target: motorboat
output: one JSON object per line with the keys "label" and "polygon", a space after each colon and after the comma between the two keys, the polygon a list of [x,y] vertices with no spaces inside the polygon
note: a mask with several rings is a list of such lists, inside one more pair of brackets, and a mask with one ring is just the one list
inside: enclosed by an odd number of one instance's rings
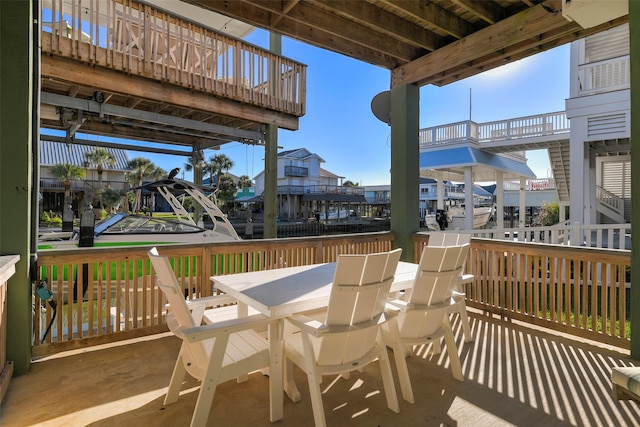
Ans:
{"label": "motorboat", "polygon": [[[464,206],[449,207],[448,214],[448,218],[449,224],[448,228],[454,230],[458,229],[462,230],[466,229],[466,215]],[[492,206],[476,206],[473,210],[473,229],[479,229],[485,227],[491,217],[492,210]]]}
{"label": "motorboat", "polygon": [[329,208],[328,212],[322,212],[324,211],[319,212],[319,221],[327,221],[345,219],[349,217],[354,215],[354,211],[352,210]]}
{"label": "motorboat", "polygon": [[[467,229],[465,220],[466,216],[465,209],[463,205],[451,206],[446,209],[447,219],[447,223],[446,228],[453,230],[457,229],[462,230]],[[492,206],[474,206],[473,229],[480,229],[485,227],[491,217],[492,211]],[[436,213],[425,215],[424,224],[429,230],[436,231],[442,230],[439,223],[438,224]]]}
{"label": "motorboat", "polygon": [[[177,219],[172,219],[150,215],[119,213],[112,214],[95,224],[92,236],[92,245],[81,245],[81,230],[74,230],[70,232],[44,232],[39,235],[38,249],[62,249],[91,246],[95,247],[114,246],[158,245],[176,243],[199,243],[203,244],[241,240],[233,226],[216,204],[203,193],[203,189],[189,182],[176,179],[167,179],[143,185],[135,189],[143,189],[160,194],[170,205]],[[205,229],[204,224],[197,224],[177,197],[186,195],[190,197],[205,210],[211,221]]]}

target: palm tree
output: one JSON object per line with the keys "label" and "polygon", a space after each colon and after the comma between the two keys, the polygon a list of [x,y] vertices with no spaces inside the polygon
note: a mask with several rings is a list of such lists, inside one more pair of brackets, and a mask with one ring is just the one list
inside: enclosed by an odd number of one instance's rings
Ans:
{"label": "palm tree", "polygon": [[105,166],[109,167],[113,167],[116,163],[115,156],[109,151],[104,148],[98,147],[92,151],[85,154],[85,158],[86,164],[95,166],[97,168],[97,172],[99,176],[99,192],[100,208],[103,208],[102,194],[103,186],[103,174]]}
{"label": "palm tree", "polygon": [[225,210],[228,214],[229,208],[228,202],[234,200],[237,192],[237,187],[231,176],[223,173],[224,174],[218,175],[218,179],[216,191],[217,191],[217,196],[224,204]]}
{"label": "palm tree", "polygon": [[189,157],[184,165],[184,170],[188,172],[194,170],[194,183],[201,184],[201,174],[200,177],[200,182],[196,182],[196,172],[200,166],[201,169],[203,161],[201,152],[195,151]]}
{"label": "palm tree", "polygon": [[[127,165],[128,169],[131,171],[128,176],[129,183],[130,185],[139,187],[143,184],[145,178],[155,179],[159,179],[164,176],[166,176],[166,171],[157,167],[148,159],[141,157],[137,157],[129,161]],[[134,210],[137,214],[140,210],[141,196],[141,188],[136,191],[134,202]]]}
{"label": "palm tree", "polygon": [[85,177],[86,173],[84,169],[80,167],[67,163],[63,164],[57,164],[53,166],[50,171],[53,176],[61,181],[62,181],[65,191],[65,195],[62,210],[63,222],[62,227],[62,231],[73,231],[73,219],[74,215],[71,208],[72,200],[70,188],[71,185],[70,180],[82,179]]}
{"label": "palm tree", "polygon": [[106,188],[101,195],[101,199],[102,199],[101,203],[103,202],[105,207],[109,212],[113,212],[117,210],[121,202],[126,195],[126,192],[120,190],[116,190],[111,188]]}
{"label": "palm tree", "polygon": [[218,154],[209,158],[209,162],[205,164],[204,171],[210,175],[210,187],[212,186],[214,175],[216,179],[216,189],[214,192],[218,189],[219,185],[219,181],[220,175],[232,168],[234,164],[233,161],[224,154]]}
{"label": "palm tree", "polygon": [[253,183],[251,179],[248,175],[243,175],[239,177],[238,183],[238,187],[240,187],[244,192],[244,190],[253,186]]}
{"label": "palm tree", "polygon": [[65,204],[67,204],[67,198],[70,204],[71,195],[70,188],[71,183],[69,182],[72,180],[85,179],[86,173],[84,169],[78,166],[67,163],[63,164],[57,164],[52,167],[50,171],[53,176],[58,179],[62,182],[65,190]]}

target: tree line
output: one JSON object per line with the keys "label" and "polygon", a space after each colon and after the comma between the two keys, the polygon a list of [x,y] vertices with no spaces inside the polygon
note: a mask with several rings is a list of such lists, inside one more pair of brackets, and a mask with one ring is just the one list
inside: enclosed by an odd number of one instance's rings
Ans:
{"label": "tree line", "polygon": [[[148,207],[142,206],[142,193],[141,189],[126,191],[103,187],[103,170],[115,167],[116,160],[113,154],[104,148],[97,147],[93,151],[86,153],[84,165],[79,166],[68,163],[54,165],[51,169],[51,174],[63,183],[65,194],[65,205],[71,205],[71,181],[86,179],[86,167],[95,167],[99,177],[98,191],[93,192],[90,186],[86,187],[82,210],[87,209],[97,197],[101,210],[114,211],[120,209],[124,200],[125,209],[138,213]],[[235,200],[238,188],[244,189],[253,186],[251,178],[246,175],[239,176],[237,184],[228,172],[234,165],[233,161],[224,154],[217,154],[210,157],[207,162],[204,158],[194,155],[190,156],[184,166],[185,171],[201,171],[200,177],[209,176],[209,192],[215,203],[226,205]],[[146,182],[151,182],[170,177],[169,173],[145,157],[137,157],[130,160],[127,165],[128,172],[125,173],[125,180],[131,188],[140,187]],[[171,170],[171,177],[175,176],[180,169]]]}

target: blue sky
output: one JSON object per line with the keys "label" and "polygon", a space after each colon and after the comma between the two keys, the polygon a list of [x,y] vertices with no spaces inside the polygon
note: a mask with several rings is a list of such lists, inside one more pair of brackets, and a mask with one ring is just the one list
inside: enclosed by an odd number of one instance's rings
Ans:
{"label": "blue sky", "polygon": [[[280,130],[278,144],[283,150],[305,148],[325,159],[324,168],[346,179],[365,185],[390,184],[390,127],[375,118],[370,109],[371,100],[378,93],[389,89],[390,71],[283,37],[283,55],[308,65],[306,115],[299,120],[299,131]],[[443,87],[425,86],[420,89],[420,127],[424,128],[469,119],[470,89],[472,121],[484,122],[565,110],[565,100],[569,95],[569,44]],[[248,146],[238,143],[229,143],[219,151],[205,151],[206,158],[219,153],[225,153],[235,163],[230,172],[236,175],[248,175],[252,178],[264,169],[264,147]],[[539,178],[546,178],[550,172],[547,151],[527,152],[529,166]],[[129,152],[130,157],[145,156],[166,170],[184,166],[185,158],[147,153]],[[246,40],[262,47],[268,48],[268,33],[257,30]],[[185,178],[190,179],[192,173],[185,173]]]}

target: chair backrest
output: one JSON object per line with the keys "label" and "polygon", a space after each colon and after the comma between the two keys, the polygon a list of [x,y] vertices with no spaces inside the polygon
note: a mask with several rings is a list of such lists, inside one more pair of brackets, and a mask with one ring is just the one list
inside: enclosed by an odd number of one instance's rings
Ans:
{"label": "chair backrest", "polygon": [[400,257],[402,250],[397,249],[390,252],[377,253],[366,255],[340,255],[338,258],[325,324],[330,325],[352,325],[371,320],[383,312],[390,288]]}
{"label": "chair backrest", "polygon": [[[173,271],[168,257],[160,255],[155,247],[148,251],[148,254],[157,278],[156,280],[158,287],[162,290],[169,304],[170,308],[167,318],[167,323],[171,331],[178,335],[180,330],[190,328],[197,326],[186,303],[183,293]],[[191,373],[192,368],[197,375],[201,375],[208,362],[208,356],[202,342],[187,343],[188,351],[185,352],[185,365]],[[183,347],[187,342],[183,340]],[[197,378],[202,378],[200,376],[193,375]]]}
{"label": "chair backrest", "polygon": [[[401,248],[390,252],[362,255],[339,255],[325,322],[331,331],[322,335],[320,345],[316,347],[316,361],[318,365],[341,365],[357,361],[372,351],[375,345],[379,329],[378,321],[383,313],[393,279],[401,254]],[[349,328],[354,325],[361,325],[358,329]]]}
{"label": "chair backrest", "polygon": [[454,246],[424,246],[416,276],[412,287],[408,292],[407,302],[409,303],[408,309],[399,314],[398,323],[401,337],[416,338],[430,335],[439,328],[449,307],[452,291],[458,281],[463,269],[469,250],[469,244]]}
{"label": "chair backrest", "polygon": [[445,231],[433,231],[429,233],[428,246],[457,246],[466,244],[470,242],[471,238],[471,234],[469,233],[443,232]]}

